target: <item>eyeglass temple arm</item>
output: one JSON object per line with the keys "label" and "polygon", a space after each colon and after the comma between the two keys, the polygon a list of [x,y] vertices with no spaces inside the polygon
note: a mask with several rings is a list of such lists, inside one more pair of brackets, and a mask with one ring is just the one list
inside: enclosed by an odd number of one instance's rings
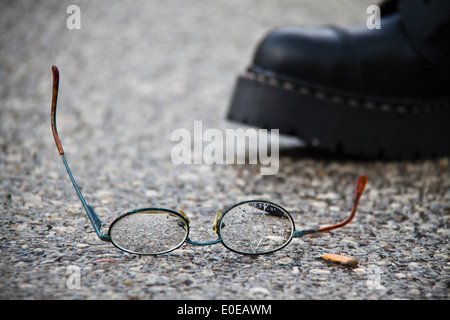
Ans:
{"label": "eyeglass temple arm", "polygon": [[368,180],[367,176],[361,174],[356,181],[353,202],[352,209],[350,215],[345,219],[339,223],[328,226],[323,227],[316,229],[305,230],[297,231],[295,236],[300,237],[307,234],[311,234],[319,232],[325,232],[340,228],[346,225],[352,221],[356,214],[358,205],[361,197],[367,184]]}
{"label": "eyeglass temple arm", "polygon": [[62,158],[64,165],[72,183],[81,202],[97,234],[100,239],[106,241],[110,241],[110,237],[101,233],[101,221],[96,214],[93,208],[87,204],[81,192],[78,187],[76,182],[72,174],[69,166],[65,157],[64,152],[58,133],[56,123],[56,114],[58,94],[59,84],[59,71],[56,66],[52,66],[53,80],[53,87],[51,109],[51,126],[54,139],[59,153]]}

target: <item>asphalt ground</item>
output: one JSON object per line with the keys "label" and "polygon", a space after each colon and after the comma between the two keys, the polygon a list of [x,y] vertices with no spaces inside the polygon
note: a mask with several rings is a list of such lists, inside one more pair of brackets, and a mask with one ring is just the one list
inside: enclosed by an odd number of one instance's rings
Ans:
{"label": "asphalt ground", "polygon": [[[171,154],[176,143],[170,140],[172,133],[179,128],[193,132],[194,121],[202,121],[203,129],[212,128],[223,131],[241,126],[226,121],[225,117],[236,78],[249,64],[256,43],[273,27],[285,25],[313,26],[327,24],[348,25],[366,23],[368,1],[264,1],[258,0],[74,1],[1,1],[0,6],[0,240],[0,299],[62,299],[247,300],[308,300],[312,299],[445,300],[449,298],[449,260],[450,166],[448,158],[412,161],[375,161],[344,158],[334,159],[323,155],[306,153],[296,139],[281,137],[279,171],[274,175],[261,175],[261,164],[174,164]],[[355,221],[343,229],[293,240],[285,249],[272,254],[253,257],[236,254],[219,245],[199,247],[186,244],[166,255],[140,257],[122,252],[97,238],[75,193],[56,149],[50,129],[50,107],[52,84],[51,65],[58,65],[61,75],[58,115],[58,129],[72,171],[88,203],[94,207],[105,227],[120,214],[136,208],[154,206],[185,210],[191,221],[191,238],[207,240],[214,238],[211,228],[216,209],[225,209],[236,202],[256,198],[276,202],[290,211],[299,229],[337,222],[350,212],[354,180],[362,173],[370,178]],[[357,267],[349,267],[323,260],[321,256],[327,253],[348,255],[360,261]],[[80,29],[68,29],[69,5],[80,7]]]}

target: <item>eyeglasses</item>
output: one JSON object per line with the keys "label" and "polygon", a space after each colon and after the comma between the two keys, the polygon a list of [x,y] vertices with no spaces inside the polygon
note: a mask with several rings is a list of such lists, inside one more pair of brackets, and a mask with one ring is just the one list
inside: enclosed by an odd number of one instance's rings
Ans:
{"label": "eyeglasses", "polygon": [[350,223],[356,214],[358,204],[368,180],[364,175],[358,177],[356,181],[353,203],[350,215],[344,220],[336,224],[319,228],[296,231],[294,220],[287,210],[277,204],[268,201],[260,200],[245,201],[234,205],[223,212],[219,209],[214,217],[213,230],[218,236],[216,240],[208,242],[199,242],[193,241],[189,238],[190,222],[186,214],[181,210],[177,211],[164,208],[146,208],[134,210],[121,215],[112,222],[106,235],[101,232],[102,223],[93,208],[87,204],[69,168],[57,130],[56,121],[56,113],[59,83],[59,72],[57,67],[53,66],[53,88],[51,110],[51,125],[55,143],[71,181],[81,202],[96,233],[101,240],[110,242],[119,249],[129,253],[141,255],[154,255],[167,253],[176,249],[186,243],[199,246],[210,245],[221,243],[230,250],[242,254],[254,255],[271,253],[281,249],[288,245],[293,238],[302,237],[303,235],[329,231],[340,228]]}

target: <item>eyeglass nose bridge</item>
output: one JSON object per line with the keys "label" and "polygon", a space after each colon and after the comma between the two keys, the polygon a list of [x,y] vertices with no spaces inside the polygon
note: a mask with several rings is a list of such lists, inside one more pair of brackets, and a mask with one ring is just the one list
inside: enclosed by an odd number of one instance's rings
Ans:
{"label": "eyeglass nose bridge", "polygon": [[[189,237],[186,239],[186,243],[193,245],[200,246],[206,246],[211,245],[222,242],[222,240],[219,235],[219,237],[215,240],[206,242],[199,242],[191,240]],[[220,219],[222,215],[222,210],[219,209],[216,213],[215,216],[213,223],[213,229],[214,233],[218,234],[218,231],[219,227],[218,227]],[[190,225],[190,221],[186,214],[183,210],[179,209],[178,211],[188,222],[188,226]]]}
{"label": "eyeglass nose bridge", "polygon": [[[216,212],[213,224],[213,229],[214,233],[219,234],[219,223],[220,219],[222,216],[222,210],[220,209]],[[225,225],[222,223],[221,227],[223,227]]]}

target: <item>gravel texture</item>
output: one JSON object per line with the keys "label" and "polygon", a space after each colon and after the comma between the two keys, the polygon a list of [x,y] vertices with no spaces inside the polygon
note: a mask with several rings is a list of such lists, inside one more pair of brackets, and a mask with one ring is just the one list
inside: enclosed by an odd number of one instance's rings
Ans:
{"label": "gravel texture", "polygon": [[[202,120],[204,128],[239,128],[224,119],[236,77],[248,64],[257,41],[272,27],[289,24],[306,25],[366,23],[368,1],[272,1],[260,0],[74,1],[1,1],[0,6],[0,246],[0,299],[226,299],[448,299],[450,282],[449,245],[450,187],[450,164],[448,158],[408,162],[364,161],[344,158],[336,159],[305,153],[293,139],[283,138],[279,172],[272,176],[260,175],[260,165],[175,165],[171,160],[171,134],[177,127],[192,130],[194,121]],[[58,65],[61,73],[58,126],[68,161],[88,203],[93,206],[106,227],[120,214],[136,208],[156,206],[185,210],[191,221],[191,239],[213,240],[212,223],[217,209],[224,209],[239,201],[255,198],[273,201],[290,210],[299,229],[338,222],[349,214],[355,178],[360,174],[367,174],[369,181],[355,220],[343,229],[293,240],[286,248],[273,254],[254,257],[235,254],[219,244],[206,247],[185,245],[170,254],[141,257],[121,252],[108,243],[98,240],[78,200],[55,147],[50,128],[51,64]],[[319,257],[324,253],[344,254],[360,260],[358,267],[349,267],[323,260]],[[73,3],[81,8],[81,30],[68,30],[66,8]]]}

